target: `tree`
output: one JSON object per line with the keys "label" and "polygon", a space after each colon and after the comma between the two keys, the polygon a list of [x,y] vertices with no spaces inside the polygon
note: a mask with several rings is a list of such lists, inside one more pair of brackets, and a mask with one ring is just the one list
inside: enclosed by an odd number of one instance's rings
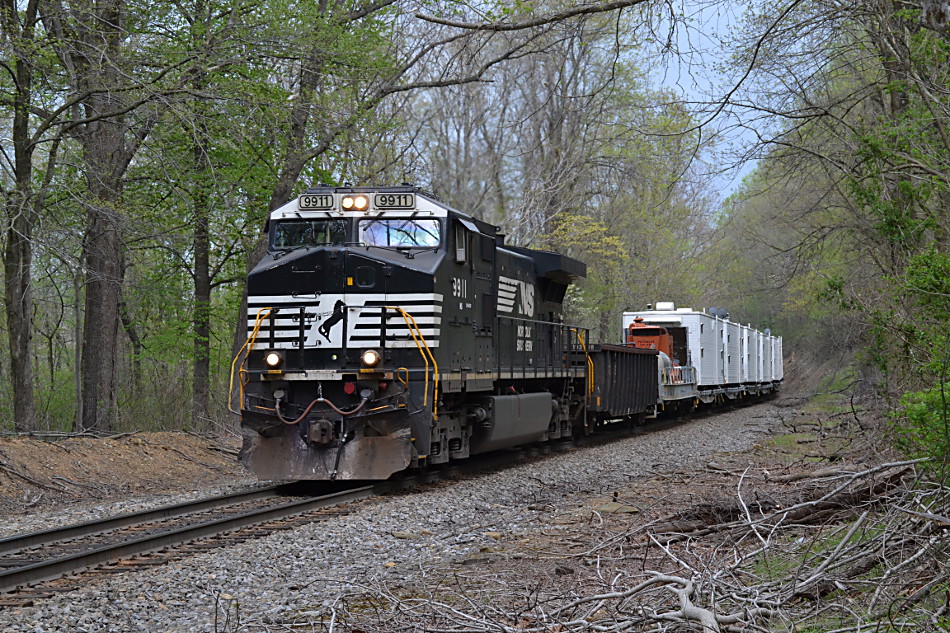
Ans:
{"label": "tree", "polygon": [[[1,65],[8,75],[9,83],[0,83],[3,88],[0,105],[13,111],[11,128],[13,157],[4,153],[4,171],[9,170],[11,187],[3,187],[3,203],[7,221],[4,255],[4,293],[10,350],[14,401],[14,426],[17,431],[32,430],[35,423],[35,405],[33,389],[32,355],[33,351],[31,321],[33,309],[32,288],[33,245],[34,229],[45,202],[45,190],[55,169],[59,138],[47,136],[58,117],[57,111],[38,118],[33,114],[38,107],[36,95],[38,78],[49,71],[48,51],[42,41],[38,0],[30,0],[23,8],[12,0],[6,0],[0,6],[0,33],[6,46]],[[42,183],[38,188],[34,168],[37,152],[44,142],[49,148],[44,157],[46,162]]]}
{"label": "tree", "polygon": [[589,263],[590,276],[573,296],[576,316],[607,341],[617,340],[621,311],[663,298],[686,299],[696,296],[692,258],[701,247],[709,205],[690,165],[701,146],[697,134],[689,132],[693,118],[666,93],[653,91],[634,61],[640,29],[636,20],[613,15],[571,19],[553,26],[535,41],[532,54],[524,54],[492,71],[492,83],[426,92],[416,98],[417,155],[436,191],[456,207],[502,225],[510,241],[572,254]]}
{"label": "tree", "polygon": [[[106,432],[160,393],[146,386],[161,383],[171,399],[192,400],[192,425],[204,425],[214,417],[209,400],[221,361],[222,310],[234,308],[240,265],[266,212],[289,199],[307,182],[423,180],[449,166],[426,162],[448,144],[426,131],[431,122],[449,138],[455,125],[467,135],[452,166],[460,178],[444,190],[472,209],[468,184],[480,193],[484,213],[507,224],[516,239],[544,245],[559,216],[583,210],[608,224],[621,216],[608,211],[618,199],[602,191],[627,176],[653,183],[654,177],[631,167],[642,158],[620,120],[601,122],[635,81],[612,78],[617,69],[630,73],[615,33],[622,24],[605,12],[652,3],[632,0],[588,7],[489,7],[489,22],[472,25],[431,15],[420,21],[399,0],[322,2],[305,6],[281,0],[258,4],[213,0],[143,5],[117,0],[91,5],[64,0],[4,4],[4,78],[0,83],[0,110],[16,140],[3,185],[8,216],[5,285],[17,419],[30,426],[30,396],[39,387],[45,411],[69,370],[53,348],[59,341],[77,348],[74,372],[81,384],[76,429]],[[448,118],[446,89],[471,102],[478,122],[415,115],[420,104]],[[647,196],[654,211],[667,199],[682,202],[685,188],[674,195]],[[491,179],[465,179],[472,164],[484,164]],[[456,3],[428,5],[433,14],[458,15]],[[74,297],[83,297],[84,309],[61,310]],[[54,310],[40,315],[31,292]],[[181,368],[190,370],[190,386],[182,387]],[[32,376],[41,354],[47,371]],[[81,342],[68,328],[82,328]],[[507,90],[491,80],[511,81]],[[656,183],[667,176],[655,169]]]}
{"label": "tree", "polygon": [[[945,60],[950,40],[928,4],[872,2],[845,12],[833,1],[786,5],[777,10],[760,8],[749,14],[741,53],[753,71],[748,101],[742,104],[774,122],[770,134],[761,135],[764,160],[757,176],[729,212],[729,223],[751,225],[771,251],[785,261],[787,301],[811,316],[830,310],[848,329],[835,329],[835,337],[863,344],[865,376],[896,409],[903,393],[908,416],[900,422],[913,430],[909,435],[929,439],[931,454],[945,453],[947,409],[942,398],[950,349],[945,334],[948,323],[945,308],[932,300],[944,291],[933,281],[943,276],[950,224],[945,208],[950,198],[950,103],[945,88],[949,79]],[[920,415],[928,407],[934,407],[935,416]]]}

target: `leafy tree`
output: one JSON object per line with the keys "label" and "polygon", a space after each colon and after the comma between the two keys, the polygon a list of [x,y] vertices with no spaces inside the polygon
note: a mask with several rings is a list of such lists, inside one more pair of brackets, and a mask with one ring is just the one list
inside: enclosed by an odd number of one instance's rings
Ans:
{"label": "leafy tree", "polygon": [[754,244],[775,261],[785,260],[783,279],[785,306],[792,306],[803,316],[831,315],[836,328],[812,340],[864,344],[866,379],[875,383],[892,406],[904,402],[904,430],[932,455],[945,455],[945,403],[939,396],[945,382],[947,307],[933,300],[943,292],[934,283],[942,274],[948,246],[947,202],[950,198],[950,133],[950,99],[946,96],[948,39],[946,30],[936,27],[921,4],[866,3],[844,14],[838,4],[821,2],[791,3],[777,10],[755,7],[749,14],[739,56],[753,70],[747,107],[773,119],[772,135],[763,134],[763,162],[756,177],[730,209],[724,227],[731,225],[734,245],[755,232]]}
{"label": "leafy tree", "polygon": [[[4,151],[0,167],[3,177],[0,183],[6,220],[4,247],[4,294],[10,350],[14,425],[17,430],[31,430],[35,424],[34,378],[32,368],[33,343],[31,321],[33,309],[33,248],[34,232],[45,203],[44,186],[48,185],[56,167],[59,141],[52,128],[59,121],[60,111],[43,112],[43,107],[62,97],[63,86],[58,84],[51,59],[51,53],[40,20],[39,2],[35,0],[22,4],[9,0],[0,4],[0,38],[4,45],[0,58],[5,78],[0,80],[0,108],[13,118],[10,122],[12,156]],[[36,163],[44,161],[46,167],[37,173]]]}

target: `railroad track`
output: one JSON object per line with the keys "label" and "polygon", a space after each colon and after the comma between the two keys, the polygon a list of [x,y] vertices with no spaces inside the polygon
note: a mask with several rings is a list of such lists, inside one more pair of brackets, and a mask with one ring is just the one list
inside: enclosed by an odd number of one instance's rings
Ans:
{"label": "railroad track", "polygon": [[80,587],[89,575],[110,574],[150,565],[158,565],[189,554],[242,541],[303,523],[341,514],[337,506],[379,493],[375,486],[352,487],[328,494],[289,498],[295,488],[287,485],[278,485],[246,492],[225,495],[38,532],[0,539],[0,607],[30,605],[34,600]]}
{"label": "railroad track", "polygon": [[399,490],[493,469],[574,446],[600,443],[604,437],[532,447],[490,455],[434,471],[403,476],[388,481],[349,487],[325,494],[305,494],[306,483],[278,485],[102,519],[64,527],[0,539],[0,608],[31,605],[37,600],[81,587],[92,577],[118,573],[163,564],[197,553],[264,536],[270,533],[346,514],[346,504]]}
{"label": "railroad track", "polygon": [[49,530],[0,539],[0,608],[32,605],[35,601],[84,586],[92,577],[125,572],[177,560],[198,552],[214,549],[349,513],[345,504],[411,487],[425,485],[463,474],[498,466],[502,463],[499,457],[495,462],[487,461],[365,485],[354,485],[329,493],[287,499],[288,494],[301,494],[307,483],[280,485],[206,499]]}

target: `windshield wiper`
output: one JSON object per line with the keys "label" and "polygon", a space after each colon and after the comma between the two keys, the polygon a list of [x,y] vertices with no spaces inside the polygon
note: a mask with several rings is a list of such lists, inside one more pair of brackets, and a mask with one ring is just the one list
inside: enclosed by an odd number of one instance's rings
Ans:
{"label": "windshield wiper", "polygon": [[310,246],[305,246],[301,245],[299,246],[295,246],[283,247],[277,248],[273,254],[273,259],[277,259],[287,254],[297,250],[304,249],[309,250]]}

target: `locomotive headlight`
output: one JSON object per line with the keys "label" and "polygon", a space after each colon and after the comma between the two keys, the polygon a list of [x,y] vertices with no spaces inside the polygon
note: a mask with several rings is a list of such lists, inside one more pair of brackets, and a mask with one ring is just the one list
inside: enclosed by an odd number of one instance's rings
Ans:
{"label": "locomotive headlight", "polygon": [[265,356],[264,360],[267,366],[273,369],[279,368],[283,360],[281,355],[277,352],[268,352]]}
{"label": "locomotive headlight", "polygon": [[349,210],[364,211],[368,209],[369,203],[369,198],[364,195],[357,195],[355,196],[346,196],[342,198],[341,203],[344,210]]}
{"label": "locomotive headlight", "polygon": [[365,350],[361,356],[361,360],[364,365],[368,367],[374,367],[380,362],[381,358],[380,354],[374,350]]}

